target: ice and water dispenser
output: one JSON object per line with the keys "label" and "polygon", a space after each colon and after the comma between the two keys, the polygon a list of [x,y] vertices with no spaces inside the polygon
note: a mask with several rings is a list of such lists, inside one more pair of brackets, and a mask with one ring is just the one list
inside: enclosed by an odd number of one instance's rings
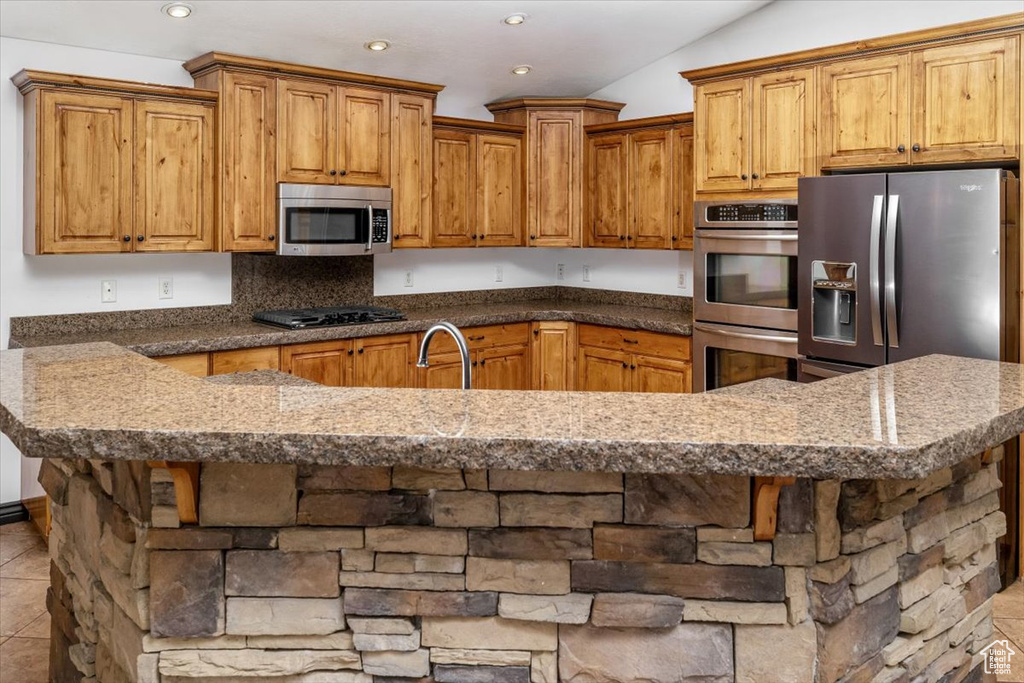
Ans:
{"label": "ice and water dispenser", "polygon": [[821,341],[856,344],[856,317],[857,295],[856,263],[847,263],[817,260],[812,262],[811,276],[812,280],[812,321],[813,339]]}

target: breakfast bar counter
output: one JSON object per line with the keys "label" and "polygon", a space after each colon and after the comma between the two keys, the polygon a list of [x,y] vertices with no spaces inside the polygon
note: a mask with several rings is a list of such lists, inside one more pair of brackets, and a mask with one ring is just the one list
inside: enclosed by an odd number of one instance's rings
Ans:
{"label": "breakfast bar counter", "polygon": [[1018,365],[936,355],[808,385],[761,382],[703,395],[330,388],[303,384],[279,386],[271,376],[214,382],[193,378],[111,343],[0,351],[0,427],[28,457],[45,458],[39,479],[51,498],[51,679],[155,682],[268,680],[359,683],[432,680],[441,683],[506,682],[982,681],[983,650],[992,634],[992,595],[999,588],[994,541],[1006,531],[998,500],[1000,444],[1024,430],[1024,370]]}

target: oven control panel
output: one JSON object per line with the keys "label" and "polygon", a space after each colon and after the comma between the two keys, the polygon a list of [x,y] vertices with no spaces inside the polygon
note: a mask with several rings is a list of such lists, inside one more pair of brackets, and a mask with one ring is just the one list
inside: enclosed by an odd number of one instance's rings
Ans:
{"label": "oven control panel", "polygon": [[797,205],[795,200],[777,200],[775,201],[723,202],[704,201],[696,203],[696,228],[797,228]]}

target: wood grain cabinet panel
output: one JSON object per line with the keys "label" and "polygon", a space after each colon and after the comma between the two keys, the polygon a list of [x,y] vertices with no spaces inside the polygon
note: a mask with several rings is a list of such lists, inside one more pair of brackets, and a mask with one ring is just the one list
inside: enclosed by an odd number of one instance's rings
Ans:
{"label": "wood grain cabinet panel", "polygon": [[339,111],[338,138],[339,164],[338,183],[345,184],[388,186],[391,179],[390,170],[390,137],[391,133],[390,94],[382,91],[347,87],[339,89]]}
{"label": "wood grain cabinet panel", "polygon": [[336,148],[338,107],[338,87],[315,81],[280,79],[277,85],[277,110],[278,178],[281,182],[333,184],[336,180],[338,168],[338,152]]}
{"label": "wood grain cabinet panel", "polygon": [[541,390],[572,391],[576,385],[576,357],[577,351],[576,326],[574,322],[544,321],[532,323],[531,357],[532,379],[532,389]]}
{"label": "wood grain cabinet panel", "polygon": [[414,369],[418,347],[416,343],[416,334],[406,334],[359,338],[353,341],[352,370],[352,386],[373,387],[415,387],[416,381]]}
{"label": "wood grain cabinet panel", "polygon": [[476,141],[476,162],[474,175],[477,180],[475,222],[479,230],[478,246],[518,246],[523,243],[522,220],[523,191],[522,186],[522,139],[517,136],[478,134]]}
{"label": "wood grain cabinet panel", "polygon": [[274,370],[280,370],[280,347],[275,346],[261,347],[212,352],[210,356],[210,375],[216,375],[267,369]]}
{"label": "wood grain cabinet panel", "polygon": [[527,226],[529,246],[571,247],[580,245],[582,149],[581,131],[582,127],[582,113],[575,111],[529,111],[527,136],[531,139],[527,166],[528,206]]}
{"label": "wood grain cabinet panel", "polygon": [[434,149],[433,194],[433,213],[431,243],[433,247],[465,247],[475,245],[476,223],[476,136],[472,133],[439,129],[434,132],[433,145]]}
{"label": "wood grain cabinet panel", "polygon": [[628,392],[631,385],[630,354],[625,352],[580,345],[578,352],[578,370],[577,389],[583,391]]}
{"label": "wood grain cabinet panel", "polygon": [[627,241],[631,248],[671,249],[674,224],[674,207],[672,195],[672,130],[665,129],[630,133],[629,138],[629,157],[630,227]]}
{"label": "wood grain cabinet panel", "polygon": [[209,361],[209,354],[205,353],[194,353],[169,356],[155,357],[152,359],[189,375],[197,377],[205,377],[210,374]]}
{"label": "wood grain cabinet panel", "polygon": [[632,380],[632,391],[650,393],[690,393],[692,385],[691,372],[691,362],[662,358],[641,354],[636,354],[631,362]]}
{"label": "wood grain cabinet panel", "polygon": [[675,128],[673,132],[675,162],[673,168],[673,198],[675,210],[675,222],[673,238],[673,246],[678,249],[693,250],[694,224],[694,134],[692,124]]}
{"label": "wood grain cabinet panel", "polygon": [[691,341],[689,337],[644,331],[593,325],[578,325],[578,389],[588,391],[672,392],[687,393],[691,392]]}
{"label": "wood grain cabinet panel", "polygon": [[432,157],[433,151],[432,130],[433,102],[431,98],[412,95],[393,94],[391,104],[392,117],[391,128],[391,184],[393,192],[393,234],[395,247],[424,247],[430,245],[432,218],[432,201],[431,190],[433,166]]}
{"label": "wood grain cabinet panel", "polygon": [[530,360],[530,346],[525,344],[485,348],[475,352],[476,376],[472,386],[477,389],[510,390],[525,390],[530,388],[531,383]]}
{"label": "wood grain cabinet panel", "polygon": [[753,77],[751,83],[751,153],[750,170],[751,188],[755,190],[796,190],[798,177],[817,175],[815,70],[808,68],[780,72]]}
{"label": "wood grain cabinet panel", "polygon": [[586,242],[588,246],[620,247],[625,245],[629,231],[628,188],[629,166],[629,135],[624,133],[587,136],[587,222],[589,226]]}
{"label": "wood grain cabinet panel", "polygon": [[215,109],[213,105],[157,101],[140,101],[135,104],[135,251],[211,251],[215,245],[215,150],[214,129]]}
{"label": "wood grain cabinet panel", "polygon": [[904,164],[910,160],[909,55],[893,54],[828,64],[820,67],[819,78],[821,93],[821,121],[820,152],[824,167],[839,167]]}
{"label": "wood grain cabinet panel", "polygon": [[749,77],[701,85],[695,89],[695,137],[696,157],[695,162],[696,188],[698,192],[722,192],[747,190],[749,186],[749,172],[751,123],[750,118],[751,82]]}
{"label": "wood grain cabinet panel", "polygon": [[[417,387],[428,389],[461,389],[461,354],[448,352],[450,353],[431,353],[429,360],[429,368],[416,368],[417,374]],[[475,381],[471,369],[471,378]]]}
{"label": "wood grain cabinet panel", "polygon": [[1020,36],[1011,36],[958,45],[931,48],[912,52],[912,108],[911,163],[938,163],[955,161],[1012,160],[1019,156],[1018,124],[1019,116],[1018,103],[1020,83],[1019,60]]}
{"label": "wood grain cabinet panel", "polygon": [[26,120],[36,126],[38,153],[37,168],[27,170],[37,178],[26,178],[26,184],[35,181],[38,240],[36,247],[39,253],[83,253],[132,251],[134,239],[132,202],[133,184],[133,99],[109,95],[44,90],[38,93],[38,120],[30,121],[31,112],[26,111]]}
{"label": "wood grain cabinet panel", "polygon": [[352,342],[348,340],[332,341],[282,346],[280,356],[280,371],[328,386],[346,386],[351,384],[351,370]]}

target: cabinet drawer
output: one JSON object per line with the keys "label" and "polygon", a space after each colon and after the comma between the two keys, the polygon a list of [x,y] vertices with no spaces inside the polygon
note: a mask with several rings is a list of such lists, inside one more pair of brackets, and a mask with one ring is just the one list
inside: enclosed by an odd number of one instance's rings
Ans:
{"label": "cabinet drawer", "polygon": [[583,324],[578,326],[578,341],[579,345],[616,350],[632,353],[636,352],[659,357],[688,361],[691,357],[691,339],[685,336],[601,326]]}
{"label": "cabinet drawer", "polygon": [[276,346],[264,347],[215,352],[211,354],[210,374],[214,375],[265,369],[279,370],[280,364],[280,347]]}
{"label": "cabinet drawer", "polygon": [[[529,323],[515,323],[514,324],[474,327],[461,329],[471,351],[498,346],[529,344]],[[436,353],[457,353],[457,346],[450,335],[443,333],[439,333],[432,339],[430,348],[431,358]],[[423,333],[417,338],[422,341]]]}

